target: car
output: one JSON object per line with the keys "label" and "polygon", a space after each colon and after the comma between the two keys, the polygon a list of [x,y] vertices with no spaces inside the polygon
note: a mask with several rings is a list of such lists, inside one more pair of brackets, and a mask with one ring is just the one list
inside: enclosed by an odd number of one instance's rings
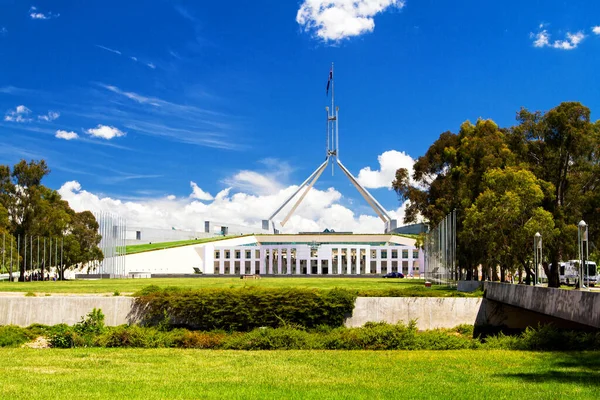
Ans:
{"label": "car", "polygon": [[404,276],[402,273],[398,272],[391,272],[381,276],[384,278],[404,278]]}

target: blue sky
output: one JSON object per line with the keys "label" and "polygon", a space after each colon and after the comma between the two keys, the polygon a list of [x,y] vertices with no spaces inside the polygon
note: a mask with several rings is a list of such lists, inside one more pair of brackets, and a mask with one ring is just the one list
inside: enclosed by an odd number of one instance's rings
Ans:
{"label": "blue sky", "polygon": [[[0,0],[0,163],[11,164],[21,159],[47,159],[52,171],[45,184],[58,190],[69,181],[73,190],[60,192],[80,208],[109,207],[111,201],[130,202],[129,210],[153,204],[152,221],[161,208],[168,209],[167,196],[174,208],[193,207],[198,214],[175,216],[164,224],[192,226],[182,222],[192,215],[199,221],[217,208],[212,199],[231,186],[220,198],[236,211],[215,215],[248,224],[266,216],[294,184],[301,183],[324,158],[324,128],[325,86],[331,61],[336,63],[336,96],[340,110],[340,136],[341,160],[356,176],[363,170],[362,181],[388,210],[401,213],[396,196],[379,181],[389,181],[389,172],[409,161],[401,152],[417,159],[444,130],[456,131],[463,121],[489,117],[503,126],[510,126],[519,107],[545,111],[563,101],[579,100],[596,112],[599,108],[600,27],[600,4],[596,1],[520,1],[346,0],[190,2],[180,1],[40,1],[32,2]],[[299,226],[305,227],[308,220],[316,221],[319,228],[329,224],[346,227],[345,218],[351,218],[355,227],[363,215],[373,215],[340,172],[324,174]],[[386,171],[377,158],[387,152]],[[335,214],[335,206],[341,215],[330,221],[324,213]],[[131,215],[142,225],[149,216]],[[243,203],[249,197],[258,204]]]}

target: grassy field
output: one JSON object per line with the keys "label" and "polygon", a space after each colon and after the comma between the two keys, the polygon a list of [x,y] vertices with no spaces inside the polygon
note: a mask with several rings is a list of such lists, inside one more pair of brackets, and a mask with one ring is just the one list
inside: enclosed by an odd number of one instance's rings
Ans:
{"label": "grassy field", "polygon": [[[174,286],[185,288],[226,288],[250,286],[269,287],[292,287],[325,289],[344,288],[361,290],[394,289],[406,290],[407,296],[413,295],[438,297],[443,296],[464,296],[470,294],[457,293],[455,289],[439,286],[425,289],[423,280],[411,279],[355,278],[263,278],[259,280],[243,280],[239,278],[215,278],[202,277],[198,278],[171,278],[137,279],[89,280],[81,280],[57,282],[0,282],[0,292],[66,293],[99,293],[112,294],[117,291],[123,294],[132,293],[149,285],[156,285],[161,287]],[[481,296],[480,292],[472,296]]]}
{"label": "grassy field", "polygon": [[165,242],[148,244],[132,245],[126,246],[126,254],[132,254],[156,250],[161,250],[169,248],[179,247],[203,243],[218,241],[226,239],[231,239],[239,236],[229,236],[227,237],[216,237],[206,238],[194,240],[176,241],[172,242]]}
{"label": "grassy field", "polygon": [[273,351],[252,352],[237,351],[98,349],[59,350],[55,349],[0,349],[0,372],[3,378],[0,393],[1,399],[53,399],[62,398],[95,399],[118,398],[139,399],[194,398],[213,399],[274,399],[382,399],[399,398],[480,399],[595,399],[600,398],[600,353],[546,353],[499,351]]}

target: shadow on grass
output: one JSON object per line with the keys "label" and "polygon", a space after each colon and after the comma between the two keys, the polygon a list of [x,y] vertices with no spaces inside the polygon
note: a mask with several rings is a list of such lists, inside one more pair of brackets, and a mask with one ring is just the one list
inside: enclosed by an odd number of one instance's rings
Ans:
{"label": "shadow on grass", "polygon": [[600,353],[596,352],[584,353],[573,352],[575,353],[550,353],[554,359],[547,364],[551,369],[538,372],[529,372],[496,374],[495,376],[507,378],[519,379],[528,382],[549,382],[574,384],[574,383],[592,386],[600,386]]}

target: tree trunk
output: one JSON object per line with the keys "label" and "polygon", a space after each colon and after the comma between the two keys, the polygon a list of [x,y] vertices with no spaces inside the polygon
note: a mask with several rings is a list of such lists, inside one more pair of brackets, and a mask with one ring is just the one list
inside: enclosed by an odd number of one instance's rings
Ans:
{"label": "tree trunk", "polygon": [[548,275],[548,287],[556,288],[560,287],[560,282],[559,269],[560,271],[559,262],[559,258],[560,251],[553,251],[550,258],[551,264],[548,268],[547,277]]}
{"label": "tree trunk", "polygon": [[503,284],[506,280],[506,270],[504,266],[500,266],[500,280]]}

